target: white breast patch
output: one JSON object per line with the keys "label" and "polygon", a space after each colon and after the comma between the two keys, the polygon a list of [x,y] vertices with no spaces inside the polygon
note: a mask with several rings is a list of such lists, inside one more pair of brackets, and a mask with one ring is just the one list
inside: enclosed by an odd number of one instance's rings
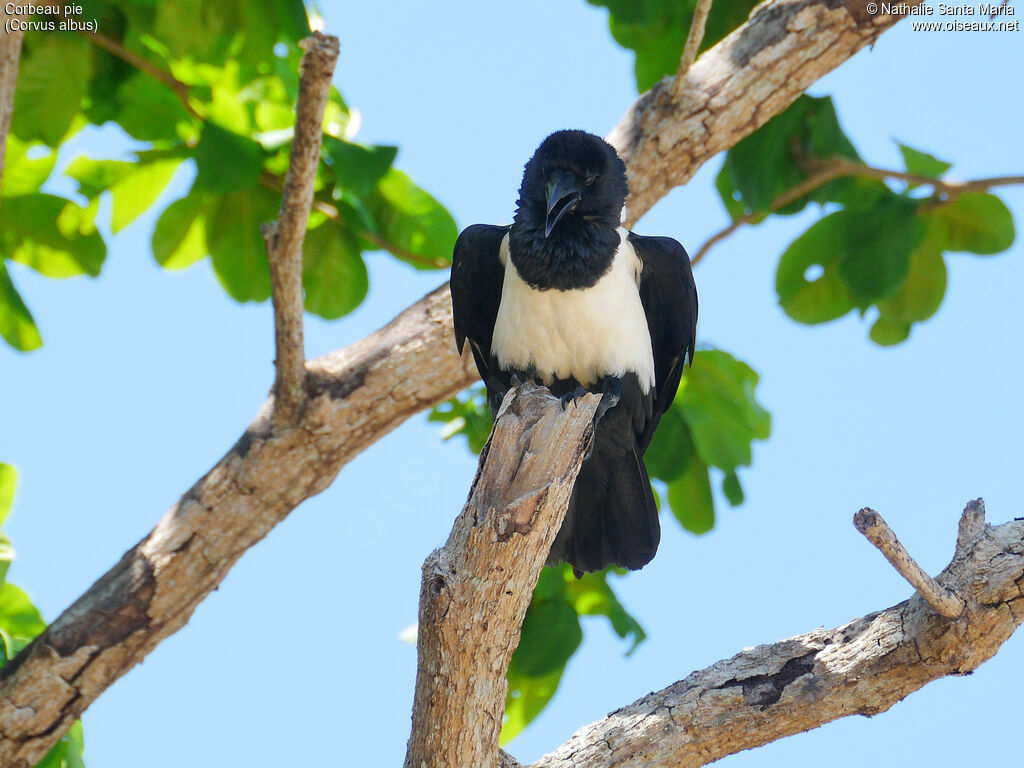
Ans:
{"label": "white breast patch", "polygon": [[492,351],[502,369],[526,369],[532,364],[544,382],[575,377],[582,385],[592,385],[602,376],[637,372],[641,391],[646,394],[655,384],[653,355],[646,317],[638,292],[638,282],[642,264],[627,239],[628,231],[619,228],[621,242],[608,272],[591,288],[562,291],[553,289],[545,291],[535,290],[522,280],[508,256],[508,234],[501,243],[501,256],[505,269],[501,301],[494,328]]}

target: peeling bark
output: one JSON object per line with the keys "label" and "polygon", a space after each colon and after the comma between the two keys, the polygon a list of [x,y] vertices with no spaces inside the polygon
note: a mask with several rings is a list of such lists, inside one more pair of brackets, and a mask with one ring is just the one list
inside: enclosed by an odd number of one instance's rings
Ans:
{"label": "peeling bark", "polygon": [[875,42],[879,35],[898,21],[900,16],[868,13],[866,0],[770,0],[754,8],[747,22],[705,53],[687,70],[681,83],[667,76],[637,100],[608,136],[627,165],[630,192],[625,223],[630,227],[674,187],[686,183],[708,159],[741,140],[788,106],[812,84],[862,48]]}
{"label": "peeling bark", "polygon": [[[294,425],[271,423],[272,398],[233,448],[170,509],[154,529],[0,673],[0,766],[35,764],[97,696],[167,637],[185,624],[195,607],[218,585],[236,560],[302,501],[326,488],[346,462],[412,415],[450,397],[477,379],[471,361],[455,355],[449,290],[443,285],[366,339],[306,365],[305,388],[308,399]],[[667,94],[664,82],[640,98],[612,134],[626,162],[632,191],[630,223],[718,151],[724,150],[788,105],[810,83],[870,42],[897,18],[866,15],[865,3],[813,0],[770,0],[756,8],[748,22],[693,63],[675,97]]]}
{"label": "peeling bark", "polygon": [[531,384],[508,394],[480,462],[471,493],[444,547],[434,551],[424,562],[417,637],[418,665],[411,734],[405,764],[406,768],[458,768],[497,765],[499,739],[507,690],[506,670],[519,640],[521,626],[544,561],[564,517],[584,452],[593,432],[593,418],[600,396],[588,395],[566,409],[545,389]]}
{"label": "peeling bark", "polygon": [[853,714],[872,715],[882,712],[929,682],[944,676],[968,674],[994,654],[1024,620],[1024,522],[1016,521],[997,526],[986,526],[973,503],[966,509],[954,559],[937,579],[967,604],[962,615],[953,621],[942,616],[920,595],[885,610],[865,616],[833,629],[821,629],[773,644],[754,647],[697,672],[578,731],[567,743],[533,764],[533,768],[627,768],[631,766],[697,768],[736,752],[760,746]]}

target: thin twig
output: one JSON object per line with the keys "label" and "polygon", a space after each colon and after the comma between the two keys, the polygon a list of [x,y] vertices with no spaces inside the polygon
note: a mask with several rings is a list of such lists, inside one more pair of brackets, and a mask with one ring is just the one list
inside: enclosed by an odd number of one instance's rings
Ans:
{"label": "thin twig", "polygon": [[189,96],[189,86],[135,53],[126,49],[118,42],[98,32],[81,32],[80,34],[108,52],[169,87],[192,117],[201,120],[205,119],[192,105]]}
{"label": "thin twig", "polygon": [[712,0],[697,0],[688,36],[677,72],[675,81],[677,88],[683,81],[684,77],[695,60],[704,37],[706,22],[712,6]]}
{"label": "thin twig", "polygon": [[737,217],[727,226],[710,237],[700,248],[691,260],[691,264],[695,265],[701,261],[713,246],[733,233],[744,225],[761,221],[768,213],[773,213],[834,179],[842,177],[859,177],[883,180],[900,180],[911,184],[931,187],[935,195],[940,198],[936,203],[940,205],[948,204],[958,196],[967,193],[987,190],[993,187],[1024,184],[1024,175],[1014,175],[984,178],[963,182],[945,181],[921,175],[868,166],[840,157],[834,157],[827,160],[814,162],[807,167],[814,172],[802,182],[778,196],[769,205],[767,211],[757,211]]}
{"label": "thin twig", "polygon": [[880,514],[869,508],[863,508],[857,512],[854,518],[854,525],[868,540],[878,548],[890,563],[940,615],[953,619],[957,618],[962,614],[965,607],[964,601],[952,591],[941,586],[918,565],[899,541]]}
{"label": "thin twig", "polygon": [[266,225],[262,229],[267,246],[272,283],[275,324],[276,367],[274,419],[277,424],[291,423],[297,415],[304,396],[305,369],[303,327],[302,245],[311,209],[322,140],[322,126],[332,78],[340,47],[337,37],[315,33],[300,44],[304,51],[301,63],[296,123],[280,211],[276,222]]}

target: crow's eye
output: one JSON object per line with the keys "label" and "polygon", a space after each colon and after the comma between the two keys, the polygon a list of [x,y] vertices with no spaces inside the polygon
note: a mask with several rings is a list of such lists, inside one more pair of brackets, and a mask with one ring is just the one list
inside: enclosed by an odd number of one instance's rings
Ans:
{"label": "crow's eye", "polygon": [[598,174],[590,174],[585,177],[585,184],[589,186],[595,182],[598,177]]}

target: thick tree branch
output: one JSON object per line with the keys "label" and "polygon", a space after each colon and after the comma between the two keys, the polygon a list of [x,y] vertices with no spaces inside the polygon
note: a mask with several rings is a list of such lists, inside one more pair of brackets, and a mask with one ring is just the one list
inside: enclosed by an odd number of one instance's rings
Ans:
{"label": "thick tree branch", "polygon": [[322,139],[323,119],[335,66],[340,51],[338,38],[317,33],[299,43],[305,52],[301,60],[296,122],[281,205],[277,221],[263,226],[262,231],[267,247],[271,277],[275,324],[276,372],[274,387],[274,420],[279,426],[294,423],[304,395],[305,366],[303,332],[304,295],[303,290],[303,242],[312,205]]}
{"label": "thick tree branch", "polygon": [[968,674],[991,656],[1024,620],[1024,522],[1016,521],[997,526],[985,526],[980,501],[968,505],[961,522],[956,555],[937,580],[960,596],[967,606],[956,621],[941,616],[920,596],[831,630],[821,629],[770,645],[748,649],[646,697],[577,732],[566,744],[535,763],[531,768],[630,768],[636,766],[696,768],[742,750],[756,747],[852,714],[872,715],[884,711],[925,684],[943,676]]}
{"label": "thick tree branch", "polygon": [[24,33],[16,29],[7,31],[12,21],[24,21],[24,15],[7,13],[5,4],[0,9],[0,181],[2,181],[7,139],[10,126],[16,89],[20,56]]}
{"label": "thick tree branch", "polygon": [[730,147],[790,105],[807,87],[865,46],[898,21],[900,16],[868,13],[866,0],[769,0],[754,8],[748,21],[700,57],[686,73],[681,83],[666,77],[640,97],[607,137],[627,163],[630,192],[625,225],[631,226],[673,187],[686,183],[706,160]]}
{"label": "thick tree branch", "polygon": [[445,286],[431,293],[382,329],[347,348],[308,363],[307,401],[298,426],[279,428],[272,423],[270,401],[235,446],[168,511],[155,529],[45,630],[30,646],[0,670],[0,766],[34,765],[96,697],[187,621],[198,604],[219,584],[237,559],[301,502],[325,489],[346,462],[412,415],[462,390],[477,376],[470,356],[461,361],[454,353],[450,297]]}
{"label": "thick tree branch", "polygon": [[[296,427],[274,427],[267,406],[233,449],[166,514],[154,530],[68,609],[40,636],[0,672],[0,765],[37,762],[99,694],[189,619],[193,610],[223,578],[236,560],[302,501],[326,488],[347,461],[412,415],[453,395],[477,379],[471,360],[455,356],[449,291],[444,284],[379,331],[353,345],[307,365],[307,402]],[[896,17],[868,17],[862,2],[831,6],[823,0],[770,0],[757,8],[748,22],[701,57],[689,71],[679,96],[667,99],[662,86],[641,97],[614,133],[630,174],[632,221],[718,151],[723,151],[787,105],[807,85],[878,36]]]}
{"label": "thick tree branch", "polygon": [[498,744],[507,691],[506,671],[519,639],[522,622],[546,556],[562,522],[584,453],[593,432],[593,417],[600,397],[590,394],[566,409],[544,388],[530,384],[508,394],[481,458],[471,493],[444,547],[434,551],[424,562],[417,637],[418,667],[411,736],[405,761],[405,768],[461,768],[465,766],[497,766]]}

